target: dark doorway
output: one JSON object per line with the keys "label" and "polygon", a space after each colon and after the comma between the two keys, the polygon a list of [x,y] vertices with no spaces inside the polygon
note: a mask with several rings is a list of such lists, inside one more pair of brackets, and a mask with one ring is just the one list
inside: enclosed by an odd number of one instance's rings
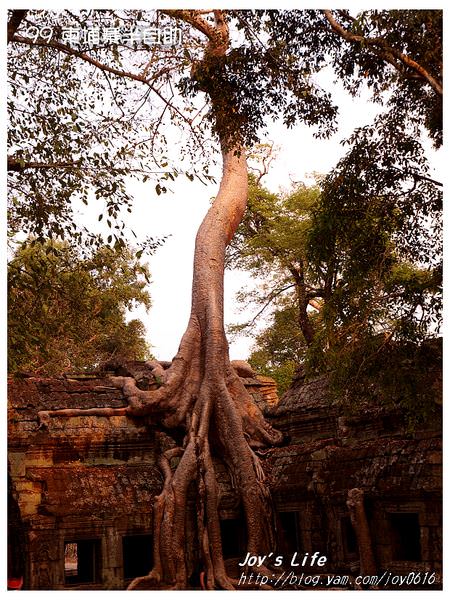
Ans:
{"label": "dark doorway", "polygon": [[392,543],[392,556],[393,560],[406,561],[421,561],[421,555],[420,533],[419,518],[418,513],[390,513],[389,518],[391,527]]}
{"label": "dark doorway", "polygon": [[301,542],[299,526],[299,514],[297,511],[293,512],[279,512],[278,515],[279,524],[281,528],[281,535],[279,536],[280,552],[288,554],[292,554],[301,550]]}
{"label": "dark doorway", "polygon": [[136,577],[147,575],[150,571],[153,565],[153,549],[152,536],[148,534],[141,534],[137,535],[130,535],[122,537],[123,563],[123,567],[124,579],[133,579]]}
{"label": "dark doorway", "polygon": [[245,557],[246,551],[246,526],[243,518],[236,519],[224,519],[220,521],[222,545],[224,559],[241,557]]}
{"label": "dark doorway", "polygon": [[65,583],[69,585],[87,583],[92,583],[100,581],[100,540],[79,540],[65,542],[64,552],[65,558]]}
{"label": "dark doorway", "polygon": [[356,533],[354,529],[349,516],[341,517],[341,532],[344,552],[346,556],[358,553],[358,545],[357,540]]}

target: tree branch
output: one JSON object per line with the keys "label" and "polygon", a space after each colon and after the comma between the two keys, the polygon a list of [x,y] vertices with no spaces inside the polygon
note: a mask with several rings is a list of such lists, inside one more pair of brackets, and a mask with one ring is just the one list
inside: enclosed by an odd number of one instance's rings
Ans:
{"label": "tree branch", "polygon": [[12,41],[16,32],[26,15],[27,10],[13,10],[11,17],[8,22],[7,29],[7,39],[8,43]]}
{"label": "tree branch", "polygon": [[69,168],[75,168],[80,166],[80,161],[74,162],[63,162],[47,163],[35,162],[31,161],[27,162],[20,160],[13,156],[7,156],[7,171],[14,172],[19,172],[23,171],[27,169],[36,169]]}
{"label": "tree branch", "polygon": [[396,167],[392,167],[397,171],[409,175],[415,179],[413,180],[421,180],[426,181],[440,187],[443,187],[443,183],[431,178],[421,174],[412,171],[404,170]]}
{"label": "tree branch", "polygon": [[265,302],[261,309],[259,310],[253,318],[242,326],[243,329],[250,327],[254,325],[256,321],[269,305],[281,294],[285,291],[291,288],[295,287],[295,284],[290,284],[286,286],[276,290],[272,290],[264,299]]}
{"label": "tree branch", "polygon": [[49,42],[39,38],[35,40],[21,36],[15,34],[12,39],[13,42],[34,46],[53,48],[71,56],[76,57],[94,66],[100,70],[121,77],[130,79],[147,85],[169,108],[175,112],[192,128],[192,121],[184,115],[179,109],[168,101],[154,86],[146,76],[115,68],[105,64],[92,57],[85,52],[78,51],[60,42],[50,40]]}
{"label": "tree branch", "polygon": [[314,299],[312,298],[311,297],[308,301],[308,304],[319,312],[321,312],[322,308],[323,308],[321,304]]}
{"label": "tree branch", "polygon": [[436,79],[421,65],[408,56],[397,49],[389,46],[383,38],[370,38],[352,33],[341,26],[334,18],[330,10],[323,10],[324,14],[332,29],[345,40],[351,43],[365,44],[368,46],[374,46],[381,51],[380,55],[400,72],[403,72],[395,58],[405,66],[411,69],[420,76],[420,78],[426,80],[438,95],[443,96],[443,88],[441,83]]}
{"label": "tree branch", "polygon": [[203,16],[204,12],[199,10],[177,9],[168,9],[159,11],[168,16],[181,20],[191,25],[206,36],[210,40],[214,39],[215,30],[214,26],[209,23]]}
{"label": "tree branch", "polygon": [[189,10],[185,9],[177,10],[161,10],[161,12],[167,15],[181,20],[188,23],[207,37],[209,41],[205,51],[205,55],[216,56],[223,56],[228,48],[229,44],[229,31],[222,10],[213,10],[215,25],[210,24],[202,15],[206,12],[201,10]]}

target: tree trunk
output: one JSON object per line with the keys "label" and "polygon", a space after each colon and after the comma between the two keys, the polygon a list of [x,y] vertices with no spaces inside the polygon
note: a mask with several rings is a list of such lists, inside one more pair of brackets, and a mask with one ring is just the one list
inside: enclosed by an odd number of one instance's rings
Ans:
{"label": "tree trunk", "polygon": [[376,565],[372,545],[372,541],[364,505],[364,491],[355,487],[354,489],[349,490],[347,503],[350,513],[351,522],[356,534],[358,544],[360,560],[360,571],[362,575],[372,575],[376,574]]}
{"label": "tree trunk", "polygon": [[161,580],[174,583],[176,588],[186,588],[188,575],[185,563],[185,527],[186,501],[189,484],[195,480],[200,501],[198,508],[198,539],[207,586],[210,590],[216,584],[224,588],[232,588],[232,582],[226,577],[221,548],[217,486],[211,454],[211,447],[221,456],[228,468],[233,482],[240,495],[246,519],[248,538],[248,552],[259,553],[269,550],[273,539],[268,497],[258,459],[251,448],[279,442],[282,437],[268,426],[237,375],[230,364],[223,322],[223,285],[225,249],[232,237],[243,215],[247,200],[247,170],[244,154],[232,148],[223,151],[223,177],[217,197],[202,223],[196,238],[191,314],[188,327],[172,366],[165,374],[165,386],[172,388],[172,376],[182,384],[175,387],[167,407],[172,414],[163,419],[172,426],[185,423],[187,427],[186,445],[179,463],[173,475],[167,457],[163,468],[166,478],[164,489],[155,505],[155,568],[149,576],[135,581],[130,587],[136,589]]}
{"label": "tree trunk", "polygon": [[295,290],[297,298],[298,312],[298,322],[307,346],[311,346],[314,339],[315,331],[307,310],[310,300],[307,294],[303,271],[303,263],[298,270],[292,263],[288,268],[295,282]]}
{"label": "tree trunk", "polygon": [[136,580],[130,587],[134,589],[153,584],[157,580],[172,582],[180,589],[186,588],[188,575],[185,563],[185,520],[188,485],[195,480],[200,501],[198,509],[198,537],[207,587],[211,589],[216,584],[224,588],[232,588],[232,583],[226,576],[221,549],[217,486],[211,454],[211,447],[220,453],[230,472],[231,478],[240,494],[246,518],[248,537],[248,552],[260,553],[268,549],[271,542],[271,518],[266,490],[257,464],[258,460],[248,443],[257,446],[280,441],[280,436],[265,424],[261,414],[230,365],[223,321],[223,285],[225,249],[232,237],[243,215],[247,200],[247,170],[244,154],[233,149],[223,151],[223,177],[217,197],[202,223],[196,238],[191,314],[188,327],[173,363],[173,374],[166,371],[165,386],[172,387],[171,377],[186,383],[176,387],[167,407],[174,414],[164,419],[171,425],[187,424],[186,446],[179,464],[172,476],[168,460],[164,466],[166,485],[155,506],[155,568],[149,577]]}
{"label": "tree trunk", "polygon": [[[176,447],[165,433],[159,436],[161,454],[159,464],[165,479],[163,490],[154,502],[154,567],[150,574],[132,582],[129,589],[151,589],[157,587],[186,589],[189,575],[185,559],[186,553],[185,525],[188,489],[193,482],[196,487],[198,502],[197,528],[202,567],[206,575],[206,587],[211,590],[216,586],[227,589],[235,587],[225,571],[221,545],[218,492],[212,457],[212,451],[224,461],[245,515],[248,542],[246,550],[252,554],[262,554],[274,548],[270,495],[264,481],[264,474],[254,449],[281,442],[283,436],[267,423],[230,363],[223,319],[223,290],[225,250],[236,230],[245,210],[247,199],[247,167],[244,153],[238,148],[223,149],[223,176],[218,194],[202,223],[196,236],[191,315],[177,354],[166,371],[155,361],[148,363],[162,384],[156,391],[144,391],[137,388],[134,379],[127,377],[115,377],[112,382],[123,389],[129,403],[127,409],[69,409],[39,413],[44,426],[52,416],[103,415],[126,414],[132,416],[148,416],[166,428],[183,427],[186,433],[182,447]],[[175,468],[171,462],[176,458],[180,459]]]}

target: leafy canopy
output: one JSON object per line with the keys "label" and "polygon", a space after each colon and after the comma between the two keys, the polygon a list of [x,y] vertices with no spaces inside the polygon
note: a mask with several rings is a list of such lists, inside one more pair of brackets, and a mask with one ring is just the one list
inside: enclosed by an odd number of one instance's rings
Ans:
{"label": "leafy canopy", "polygon": [[290,297],[278,303],[269,320],[267,325],[255,335],[254,345],[248,361],[257,373],[271,377],[276,380],[279,397],[288,389],[299,365],[304,362],[307,349],[304,338],[301,332],[298,322],[297,308]]}
{"label": "leafy canopy", "polygon": [[280,302],[283,306],[288,298],[296,304],[296,289],[300,279],[304,288],[313,298],[315,294],[311,284],[308,264],[305,260],[311,224],[311,213],[319,198],[319,188],[316,186],[308,187],[301,183],[288,193],[282,194],[273,194],[259,183],[253,173],[249,177],[249,197],[247,211],[227,251],[227,267],[247,270],[253,278],[262,282],[252,291],[241,290],[238,297],[241,302],[253,305],[258,314],[252,321],[241,326],[232,326],[231,330],[240,330],[254,324],[259,316],[263,315],[265,310]]}
{"label": "leafy canopy", "polygon": [[[245,145],[253,143],[270,120],[281,118],[289,127],[300,121],[317,127],[318,135],[327,135],[333,128],[336,111],[330,95],[319,88],[303,64],[305,57],[280,41],[280,30],[286,21],[296,22],[299,11],[286,11],[282,23],[266,12],[227,11],[233,45],[223,60],[213,56],[199,67],[205,48],[205,38],[185,21],[155,10],[50,11],[29,11],[25,14],[9,38],[8,153],[10,230],[14,233],[21,231],[44,239],[48,236],[100,243],[91,232],[78,225],[74,216],[74,205],[96,201],[110,228],[109,243],[120,245],[124,237],[123,218],[133,205],[126,183],[128,177],[154,180],[157,193],[166,192],[168,183],[184,171],[190,180],[194,175],[211,180],[209,167],[217,139],[211,145],[211,131],[230,141],[233,136]],[[64,39],[63,32],[70,27],[77,29],[117,27],[123,33],[129,32],[135,29],[178,27],[182,33],[182,43],[162,44],[104,41],[100,44],[84,41],[77,44]],[[52,38],[34,37],[30,34],[46,27],[52,30]],[[173,139],[177,141],[177,157],[173,152]],[[151,250],[155,242],[149,239]]]}
{"label": "leafy canopy", "polygon": [[[380,137],[379,123],[356,130],[348,142],[349,150],[333,171],[323,180],[320,201],[315,209],[308,245],[308,257],[319,279],[332,279],[333,293],[328,302],[327,315],[329,328],[340,327],[348,322],[360,322],[371,333],[388,332],[397,339],[404,337],[419,339],[438,331],[441,323],[440,307],[442,266],[442,193],[440,184],[429,177],[429,166],[421,145],[414,136],[402,130],[399,123],[390,124],[389,129],[383,124],[384,137]],[[386,121],[383,115],[378,121]]]}
{"label": "leafy canopy", "polygon": [[[316,298],[315,306],[321,306],[323,291],[312,286],[312,273],[306,257],[312,211],[318,202],[320,190],[317,186],[308,187],[303,184],[297,185],[291,192],[283,194],[273,194],[260,184],[254,175],[250,175],[248,209],[228,250],[227,263],[229,267],[247,270],[258,284],[240,291],[238,295],[238,302],[252,308],[255,315],[249,322],[230,326],[229,331],[234,334],[246,331],[256,339],[249,360],[257,371],[275,378],[281,393],[285,390],[299,363],[304,361],[311,335],[320,324],[320,319],[317,315],[317,308],[313,309],[309,303]],[[268,315],[265,328],[256,328],[257,321]]]}
{"label": "leafy canopy", "polygon": [[[166,192],[168,183],[184,171],[190,180],[195,174],[210,179],[209,167],[212,155],[211,130],[225,139],[236,135],[244,145],[251,146],[270,121],[280,118],[289,127],[301,122],[316,126],[318,135],[327,135],[334,129],[337,110],[329,93],[319,89],[314,75],[328,65],[351,94],[357,94],[363,84],[368,84],[375,100],[385,105],[393,119],[417,131],[424,126],[437,146],[442,138],[442,10],[371,10],[352,15],[349,11],[291,10],[230,10],[226,12],[233,45],[222,60],[213,56],[199,67],[205,49],[205,37],[174,11],[137,10],[40,11],[10,11],[8,29],[8,149],[10,230],[44,238],[50,236],[102,243],[74,220],[74,203],[97,201],[99,212],[108,218],[110,244],[123,244],[124,230],[123,218],[133,203],[125,183],[129,176],[154,180],[157,193]],[[79,44],[64,39],[63,30],[71,27],[77,29],[115,27],[131,38],[128,42],[82,40]],[[175,26],[182,32],[182,43],[158,44],[132,41],[130,30]],[[48,27],[52,30],[51,39],[32,35]],[[175,137],[181,162],[173,156],[171,141]],[[153,250],[155,239],[146,240]]]}
{"label": "leafy canopy", "polygon": [[126,314],[128,310],[140,305],[150,309],[150,297],[146,287],[149,281],[149,272],[147,267],[138,261],[130,250],[114,250],[107,247],[98,248],[87,257],[80,257],[79,253],[67,243],[44,243],[27,241],[19,247],[8,268],[8,367],[10,372],[30,371],[42,374],[57,374],[70,370],[96,369],[104,362],[114,359],[144,359],[149,357],[149,348],[145,340],[145,327],[137,318],[127,322]]}

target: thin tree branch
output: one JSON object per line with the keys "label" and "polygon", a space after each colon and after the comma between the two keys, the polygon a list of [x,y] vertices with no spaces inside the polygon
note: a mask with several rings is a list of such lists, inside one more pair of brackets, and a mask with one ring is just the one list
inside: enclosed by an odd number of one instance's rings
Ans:
{"label": "thin tree branch", "polygon": [[366,37],[352,33],[341,26],[334,18],[330,10],[324,10],[323,12],[332,29],[345,40],[351,43],[363,43],[369,46],[374,46],[382,52],[382,57],[395,67],[398,71],[402,72],[400,65],[394,60],[396,59],[405,66],[411,69],[423,79],[426,80],[438,95],[442,96],[443,92],[442,84],[436,79],[421,65],[415,61],[409,56],[394,48],[388,45],[385,39],[379,37],[375,38]]}
{"label": "thin tree branch", "polygon": [[259,317],[265,310],[280,294],[289,289],[296,286],[296,284],[290,284],[286,286],[277,290],[274,290],[267,295],[265,299],[266,301],[262,308],[261,308],[251,320],[243,325],[243,328],[247,328],[254,325],[254,324]]}
{"label": "thin tree branch", "polygon": [[179,109],[168,101],[154,86],[145,76],[112,67],[101,62],[87,54],[86,52],[78,51],[60,42],[50,40],[48,42],[39,38],[35,41],[18,35],[13,35],[13,42],[34,46],[53,48],[67,54],[78,58],[94,66],[102,71],[113,74],[119,77],[127,78],[144,84],[150,87],[155,94],[172,110],[176,113],[192,128],[192,121],[184,115]]}
{"label": "thin tree branch", "polygon": [[427,181],[436,185],[440,187],[443,187],[443,183],[428,177],[412,171],[405,171],[399,168],[395,167],[393,167],[396,171],[404,173],[411,176],[412,177],[416,180],[420,179],[421,180]]}

